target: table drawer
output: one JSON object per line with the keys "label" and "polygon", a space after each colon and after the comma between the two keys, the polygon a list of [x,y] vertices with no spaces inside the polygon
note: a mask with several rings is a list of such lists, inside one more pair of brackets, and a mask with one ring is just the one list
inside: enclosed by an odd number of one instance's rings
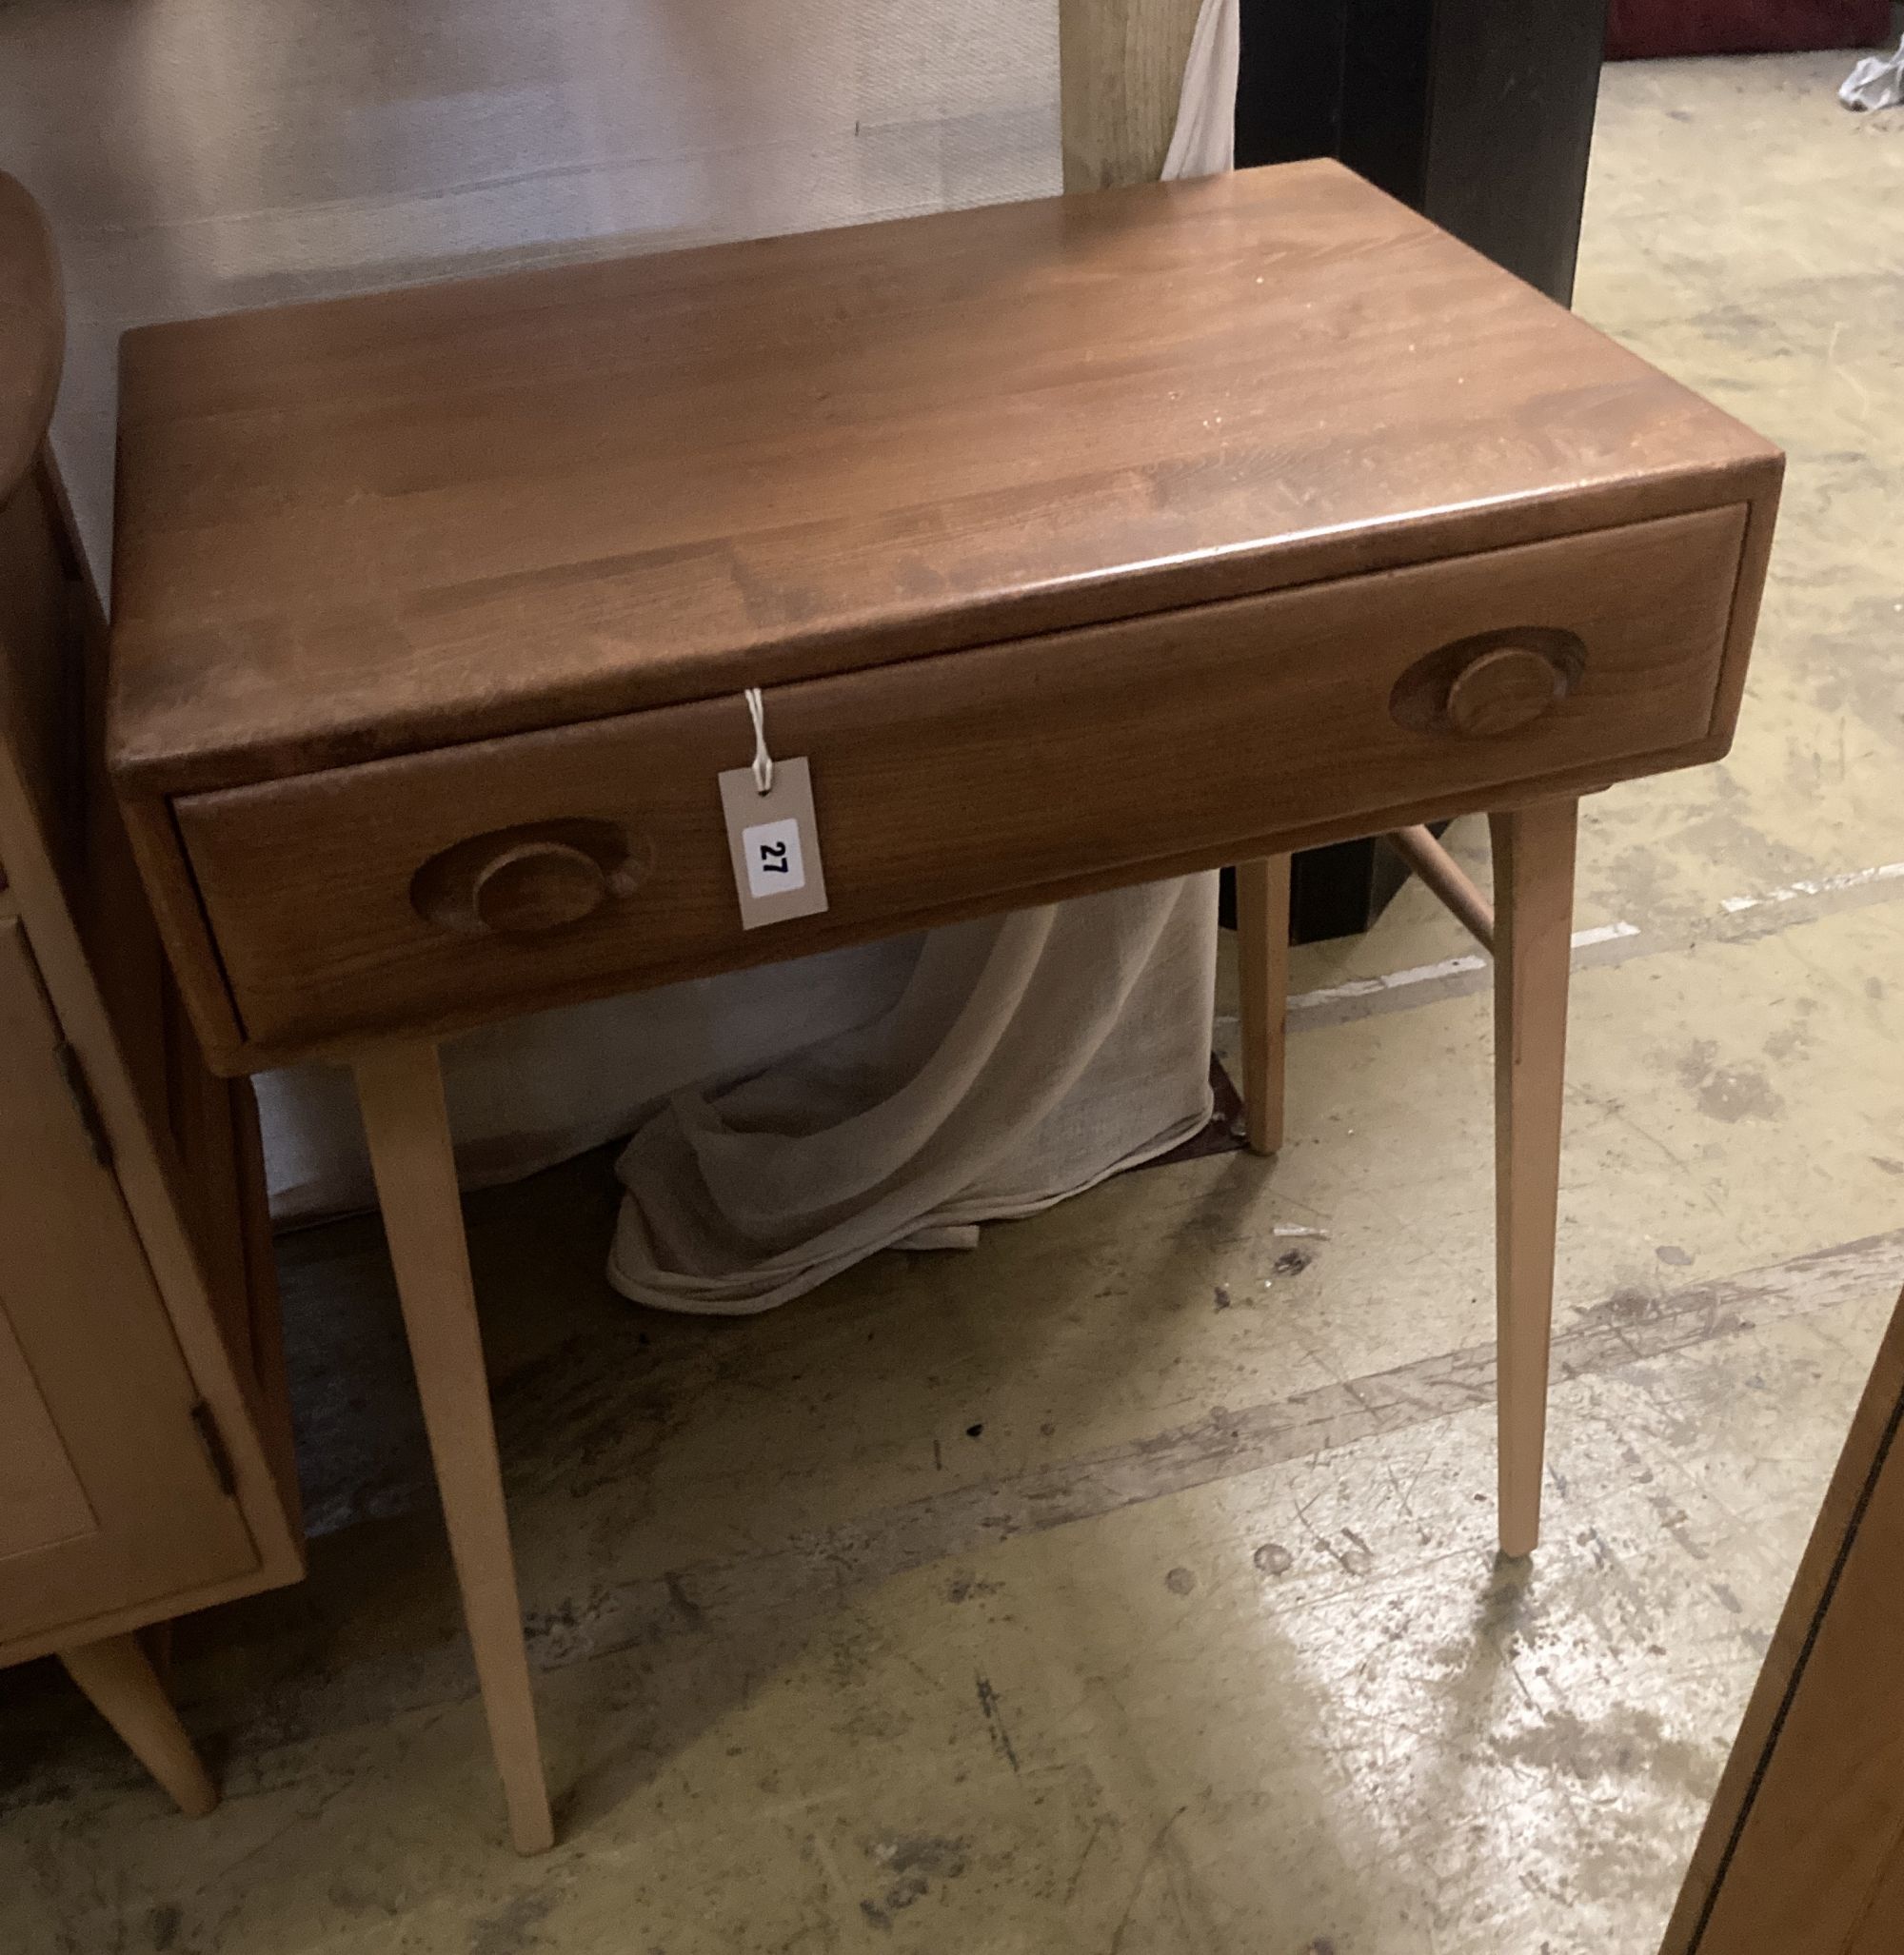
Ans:
{"label": "table drawer", "polygon": [[809,758],[830,911],[743,933],[715,777],[748,761],[754,743],[744,701],[731,696],[177,800],[178,824],[248,1042],[279,1054],[386,1026],[440,1027],[811,949],[1195,861],[1213,863],[1285,835],[1309,839],[1495,804],[1533,786],[1562,793],[1721,751],[1730,731],[1716,701],[1746,515],[1742,504],[784,685],[766,694],[766,731],[776,756]]}

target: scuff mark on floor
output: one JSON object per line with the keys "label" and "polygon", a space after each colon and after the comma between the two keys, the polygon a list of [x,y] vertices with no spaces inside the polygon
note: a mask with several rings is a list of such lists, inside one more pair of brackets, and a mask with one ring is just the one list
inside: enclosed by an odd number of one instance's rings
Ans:
{"label": "scuff mark on floor", "polygon": [[956,1880],[967,1870],[968,1843],[962,1839],[920,1835],[881,1842],[872,1846],[872,1856],[895,1876],[880,1898],[861,1900],[861,1913],[874,1925],[890,1929],[893,1915],[913,1906],[929,1892],[932,1879]]}
{"label": "scuff mark on floor", "polygon": [[540,1939],[539,1929],[553,1908],[555,1897],[551,1893],[536,1891],[515,1895],[500,1906],[470,1924],[469,1955],[522,1955]]}
{"label": "scuff mark on floor", "polygon": [[1700,1111],[1714,1118],[1730,1123],[1749,1118],[1775,1120],[1784,1115],[1785,1103],[1758,1065],[1749,1062],[1719,1063],[1716,1040],[1702,1038],[1695,1041],[1676,1062],[1680,1083],[1693,1092]]}
{"label": "scuff mark on floor", "polygon": [[981,1671],[977,1677],[978,1700],[990,1730],[994,1747],[1007,1761],[1015,1774],[1021,1770],[1020,1762],[1002,1717],[997,1695],[988,1678]]}

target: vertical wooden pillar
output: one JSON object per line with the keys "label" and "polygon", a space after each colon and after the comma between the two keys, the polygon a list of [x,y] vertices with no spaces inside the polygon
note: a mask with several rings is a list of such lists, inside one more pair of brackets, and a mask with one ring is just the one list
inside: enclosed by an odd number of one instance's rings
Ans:
{"label": "vertical wooden pillar", "polygon": [[1096,190],[1159,178],[1175,126],[1184,69],[1201,0],[1060,0],[1061,112],[1064,188],[1068,191]]}

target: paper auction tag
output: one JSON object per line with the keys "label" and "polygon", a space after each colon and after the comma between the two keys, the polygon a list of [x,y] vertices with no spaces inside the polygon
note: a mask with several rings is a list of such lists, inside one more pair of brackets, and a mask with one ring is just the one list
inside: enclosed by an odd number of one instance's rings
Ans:
{"label": "paper auction tag", "polygon": [[808,763],[804,757],[772,761],[770,790],[763,795],[750,767],[723,771],[718,778],[744,930],[824,912],[828,907],[813,805]]}

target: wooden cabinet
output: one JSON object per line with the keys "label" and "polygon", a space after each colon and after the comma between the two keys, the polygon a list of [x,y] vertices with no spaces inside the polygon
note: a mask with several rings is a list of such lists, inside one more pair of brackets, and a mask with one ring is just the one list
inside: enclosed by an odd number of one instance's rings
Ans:
{"label": "wooden cabinet", "polygon": [[210,1077],[180,1012],[96,759],[103,621],[82,575],[43,438],[58,368],[60,320],[46,235],[17,185],[0,175],[0,1664],[53,1652],[188,1810],[204,1809],[213,1796],[133,1632],[146,1625],[299,1576],[302,1563],[262,1176],[250,1091]]}

